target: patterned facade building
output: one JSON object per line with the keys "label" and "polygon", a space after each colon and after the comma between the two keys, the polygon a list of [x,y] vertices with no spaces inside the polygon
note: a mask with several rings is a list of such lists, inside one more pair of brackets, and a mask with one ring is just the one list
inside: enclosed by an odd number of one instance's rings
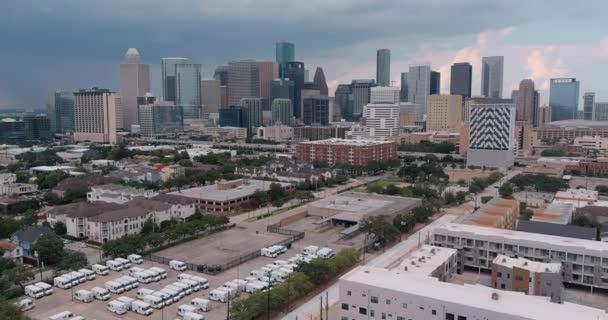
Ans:
{"label": "patterned facade building", "polygon": [[300,161],[311,162],[318,161],[325,162],[331,165],[336,164],[342,164],[356,166],[366,166],[372,161],[376,161],[383,162],[397,159],[397,143],[386,141],[347,140],[341,139],[329,139],[327,140],[306,142],[298,144],[296,150],[296,158]]}
{"label": "patterned facade building", "polygon": [[470,128],[469,149],[467,157],[467,165],[501,168],[510,168],[514,163],[515,139],[514,140],[515,121],[515,107],[511,100],[503,99],[494,99],[493,102],[486,102],[475,104],[471,104],[470,117]]}

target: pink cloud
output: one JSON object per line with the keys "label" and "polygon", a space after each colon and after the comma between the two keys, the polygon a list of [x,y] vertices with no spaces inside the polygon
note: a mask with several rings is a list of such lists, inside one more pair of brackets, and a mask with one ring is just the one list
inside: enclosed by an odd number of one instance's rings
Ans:
{"label": "pink cloud", "polygon": [[553,46],[548,46],[546,47],[530,49],[527,59],[527,68],[530,73],[529,76],[541,90],[548,90],[550,85],[550,78],[563,77],[568,73],[564,66],[560,57],[556,56],[557,47]]}

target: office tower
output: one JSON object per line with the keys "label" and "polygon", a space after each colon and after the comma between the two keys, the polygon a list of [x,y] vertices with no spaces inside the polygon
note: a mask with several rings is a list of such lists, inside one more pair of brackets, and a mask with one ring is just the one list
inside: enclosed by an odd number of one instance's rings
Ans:
{"label": "office tower", "polygon": [[74,93],[74,104],[75,122],[74,141],[87,141],[101,143],[117,143],[116,124],[116,94],[107,89],[94,88],[80,90]]}
{"label": "office tower", "polygon": [[228,82],[228,66],[221,65],[221,66],[216,67],[213,77],[214,79],[219,81],[220,82],[220,86],[226,86]]}
{"label": "office tower", "polygon": [[424,108],[426,107],[426,100],[430,92],[431,76],[431,71],[430,66],[426,65],[427,66],[413,66],[409,68],[408,77],[408,102],[420,105]]}
{"label": "office tower", "polygon": [[260,98],[241,98],[240,105],[243,109],[243,126],[246,128],[249,135],[253,135],[255,131],[255,128],[259,127],[263,125],[262,118],[262,103]]}
{"label": "office tower", "polygon": [[122,98],[119,94],[115,94],[114,101],[115,99],[115,112],[116,118],[115,116],[116,129],[124,129],[124,117],[122,105]]}
{"label": "office tower", "polygon": [[31,141],[45,140],[51,137],[50,125],[50,121],[49,117],[45,114],[27,114],[23,116],[22,120],[24,124],[24,129],[25,139]]}
{"label": "office tower", "polygon": [[541,127],[545,124],[551,122],[551,108],[549,105],[545,105],[537,109],[537,127]]}
{"label": "office tower", "polygon": [[283,98],[277,98],[273,100],[271,107],[272,115],[272,124],[274,125],[278,123],[285,125],[291,125],[292,113],[293,108],[292,105],[292,100]]}
{"label": "office tower", "polygon": [[467,166],[481,166],[496,168],[508,168],[512,167],[514,163],[515,141],[514,133],[515,131],[515,107],[510,99],[481,99],[478,101],[474,100],[470,107],[470,123],[469,150],[467,156]]}
{"label": "office tower", "polygon": [[161,67],[163,96],[165,101],[171,101],[176,102],[177,95],[176,90],[176,72],[175,72],[177,64],[190,64],[191,60],[186,58],[174,57],[170,57],[166,58],[161,58]]}
{"label": "office tower", "polygon": [[391,85],[390,82],[390,67],[391,53],[390,49],[378,49],[377,52],[376,76],[376,82],[379,86],[383,86],[387,87]]}
{"label": "office tower", "polygon": [[[295,90],[295,85],[294,81],[287,79],[275,79],[271,81],[270,90],[270,99],[271,103],[276,99],[288,99],[292,101],[292,109],[293,105]],[[292,112],[293,114],[293,109]]]}
{"label": "office tower", "polygon": [[124,119],[123,124],[125,128],[130,129],[131,125],[138,124],[137,96],[142,96],[150,91],[149,65],[140,63],[140,55],[136,48],[129,48],[126,53],[124,63],[120,65],[120,91],[122,106],[122,110]]}
{"label": "office tower", "polygon": [[514,104],[517,111],[517,107],[519,100],[519,90],[512,90],[511,96],[511,100]]}
{"label": "office tower", "polygon": [[583,94],[583,109],[584,115],[583,119],[586,120],[594,120],[594,113],[595,93],[593,92],[588,92]]}
{"label": "office tower", "polygon": [[455,63],[451,66],[450,89],[450,95],[460,95],[466,98],[471,97],[472,77],[472,67],[470,63],[465,62],[461,63]]}
{"label": "office tower", "polygon": [[286,65],[284,71],[284,77],[294,81],[294,96],[293,105],[294,111],[293,115],[297,117],[301,116],[301,91],[304,85],[305,81],[305,77],[304,72],[305,70],[303,62],[289,61]]}
{"label": "office tower", "polygon": [[162,101],[162,97],[157,97],[153,95],[150,93],[146,93],[145,95],[137,97],[137,102],[138,108],[140,105],[151,104],[152,104],[156,102],[157,101]]}
{"label": "office tower", "polygon": [[353,80],[350,86],[353,98],[352,113],[352,118],[360,118],[363,111],[363,107],[369,103],[371,94],[371,88],[376,86],[375,80],[371,79],[366,80]]}
{"label": "office tower", "polygon": [[295,47],[293,43],[285,42],[276,42],[276,60],[278,67],[278,76],[281,78],[289,78],[285,74],[286,67],[288,62],[295,61]]}
{"label": "office tower", "polygon": [[244,117],[245,117],[244,113],[245,109],[240,106],[231,106],[227,108],[221,108],[219,111],[219,121],[221,127],[244,127]]}
{"label": "office tower", "polygon": [[608,121],[608,103],[604,102],[595,102],[593,107],[594,111],[594,120],[597,121]]}
{"label": "office tower", "polygon": [[303,97],[303,123],[306,125],[311,125],[316,124],[327,125],[329,122],[329,98],[326,96],[318,95]]}
{"label": "office tower", "polygon": [[400,90],[401,88],[400,101],[403,102],[407,102],[408,100],[408,72],[401,72],[401,83]]}
{"label": "office tower", "polygon": [[396,104],[400,102],[400,87],[372,87],[370,90],[370,103],[387,103]]}
{"label": "office tower", "polygon": [[579,92],[579,82],[574,78],[557,78],[550,80],[550,93],[549,104],[552,109],[552,121],[556,121],[576,119],[578,110]]}
{"label": "office tower", "polygon": [[175,135],[183,133],[183,122],[184,122],[182,106],[177,106],[172,102],[163,101],[159,98],[157,99],[153,99],[153,103],[146,103],[138,105],[139,113],[139,122],[141,135],[151,137],[162,135]]}
{"label": "office tower", "polygon": [[270,91],[271,81],[277,78],[277,64],[273,61],[257,61],[258,71],[259,76],[258,80],[259,84],[259,96],[262,100],[263,106],[263,110],[270,110]]}
{"label": "office tower", "polygon": [[353,136],[353,138],[366,140],[385,141],[389,137],[398,135],[400,130],[400,107],[398,101],[394,103],[387,102],[379,103],[370,103],[364,107],[363,116],[364,122],[363,133],[357,137]]}
{"label": "office tower", "polygon": [[321,67],[317,67],[314,75],[313,82],[318,86],[321,95],[328,96],[328,88],[325,76],[322,68]]}
{"label": "office tower", "polygon": [[233,61],[229,62],[228,71],[228,105],[239,105],[242,98],[259,97],[259,69],[256,61],[252,60],[240,60],[238,61]]}
{"label": "office tower", "polygon": [[483,97],[498,98],[502,98],[503,87],[504,61],[504,56],[491,56],[487,57],[482,57],[482,89],[481,93]]}
{"label": "office tower", "polygon": [[221,108],[225,108],[228,107],[228,89],[226,85],[220,85],[220,106]]}
{"label": "office tower", "polygon": [[201,109],[201,64],[190,64],[179,64],[175,65],[176,77],[175,76],[176,90],[176,99],[175,104],[183,107],[184,119],[197,119],[201,117],[202,110]]}
{"label": "office tower", "polygon": [[427,109],[427,131],[458,132],[459,130],[462,119],[462,109],[463,105],[462,96],[458,95],[432,95],[428,97],[426,111]]}
{"label": "office tower", "polygon": [[538,125],[538,110],[540,107],[540,95],[539,91],[535,90],[534,93],[533,112],[533,127],[539,126]]}
{"label": "office tower", "polygon": [[60,133],[73,132],[74,130],[74,97],[73,93],[64,91],[56,91],[54,94],[54,116],[55,122],[55,130]]}
{"label": "office tower", "polygon": [[335,101],[339,106],[341,114],[343,118],[348,120],[352,118],[353,112],[353,107],[352,109],[353,102],[353,98],[351,88],[349,84],[339,84],[336,89],[334,96],[335,96]]}
{"label": "office tower", "polygon": [[516,121],[524,121],[532,124],[534,119],[534,101],[535,89],[534,82],[530,79],[525,79],[520,82],[519,89],[518,98],[516,108]]}
{"label": "office tower", "polygon": [[431,71],[430,76],[430,89],[429,94],[433,95],[434,94],[440,94],[441,81],[441,77],[440,72],[435,71]]}
{"label": "office tower", "polygon": [[[303,106],[304,104],[304,99],[306,98],[319,96],[320,92],[319,88],[315,83],[311,82],[305,82],[300,95],[300,105]],[[303,124],[304,118],[304,109],[302,106],[301,110],[301,114],[300,114],[296,117],[299,122]]]}
{"label": "office tower", "polygon": [[221,105],[221,96],[220,81],[215,79],[210,79],[208,80],[201,80],[201,102],[203,113],[209,114],[210,113],[217,113]]}

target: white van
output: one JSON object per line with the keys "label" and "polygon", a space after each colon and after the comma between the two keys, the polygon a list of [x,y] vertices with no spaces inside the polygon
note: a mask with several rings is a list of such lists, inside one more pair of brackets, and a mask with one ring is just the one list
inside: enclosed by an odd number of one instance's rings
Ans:
{"label": "white van", "polygon": [[129,276],[123,276],[122,279],[129,282],[132,288],[136,288],[139,287],[139,283],[137,278]]}
{"label": "white van", "polygon": [[70,311],[64,311],[62,312],[49,317],[48,319],[51,320],[67,320],[73,317],[73,313]]}
{"label": "white van", "polygon": [[109,302],[106,308],[108,310],[113,313],[120,315],[125,314],[128,310],[127,305],[120,301],[114,300]]}
{"label": "white van", "polygon": [[173,301],[172,296],[167,293],[160,291],[154,291],[151,295],[159,297],[163,303],[164,306],[167,306],[173,303]]}
{"label": "white van", "polygon": [[27,298],[14,303],[14,306],[18,308],[22,311],[26,311],[31,309],[34,308],[35,304],[34,303],[31,299],[27,299]]}
{"label": "white van", "polygon": [[158,267],[152,267],[148,269],[148,271],[152,270],[158,273],[162,279],[166,279],[167,278],[167,274],[166,270],[163,269]]}
{"label": "white van", "polygon": [[264,289],[270,288],[271,284],[269,282],[263,281],[257,280],[259,281],[254,282],[254,283],[262,285]]}
{"label": "white van", "polygon": [[258,280],[257,277],[253,276],[247,276],[245,279],[246,282],[249,283],[254,282]]}
{"label": "white van", "polygon": [[257,279],[259,279],[261,277],[266,277],[267,273],[265,271],[259,270],[253,270],[250,272],[250,276],[255,277]]}
{"label": "white van", "polygon": [[135,267],[135,266],[130,268],[128,273],[130,274],[128,275],[134,276],[136,273],[145,271],[145,269],[139,267]]}
{"label": "white van", "polygon": [[107,281],[109,282],[105,282],[105,288],[109,290],[111,292],[116,294],[120,294],[124,292],[125,290],[125,289],[121,283],[114,281]]}
{"label": "white van", "polygon": [[282,260],[276,260],[272,263],[279,266],[284,266],[282,265],[288,264],[288,261]]}
{"label": "white van", "polygon": [[143,296],[144,297],[153,293],[155,291],[147,288],[141,288],[137,290],[136,297],[141,300],[143,300]]}
{"label": "white van", "polygon": [[145,302],[138,300],[136,300],[132,302],[131,310],[139,314],[146,315],[146,316],[152,314],[153,311],[151,305]]}
{"label": "white van", "polygon": [[143,259],[142,256],[135,254],[131,254],[127,256],[127,259],[132,263],[137,264],[141,264],[143,263]]}
{"label": "white van", "polygon": [[206,299],[200,298],[193,298],[191,302],[191,303],[196,309],[201,311],[206,312],[210,311],[210,301]]}
{"label": "white van", "polygon": [[97,300],[105,301],[110,299],[110,295],[108,290],[104,288],[97,287],[93,287],[91,290]]}
{"label": "white van", "polygon": [[176,260],[171,260],[170,262],[169,260],[169,268],[177,271],[183,271],[187,269],[186,265],[184,262]]}
{"label": "white van", "polygon": [[335,256],[335,252],[330,248],[325,247],[320,249],[319,249],[316,254],[318,257],[323,258],[331,258]]}
{"label": "white van", "polygon": [[179,282],[176,282],[172,283],[172,285],[182,289],[183,292],[187,295],[191,294],[193,291],[190,285],[184,283],[177,281]]}
{"label": "white van", "polygon": [[115,271],[121,271],[123,268],[122,264],[116,261],[112,260],[108,260],[107,262],[106,260],[106,266],[112,270]]}
{"label": "white van", "polygon": [[186,294],[186,292],[184,288],[178,287],[172,284],[165,286],[165,289],[168,289],[173,291],[177,293],[177,300],[182,299]]}
{"label": "white van", "polygon": [[204,318],[203,316],[197,313],[193,312],[186,312],[183,316],[183,320],[203,320]]}
{"label": "white van", "polygon": [[[142,272],[137,272],[134,274],[131,275],[136,278],[139,282],[143,283],[147,283],[146,284],[151,282],[154,281],[154,275],[146,271],[140,271]],[[134,266],[132,269],[135,268]]]}
{"label": "white van", "polygon": [[186,273],[180,273],[177,277],[178,280],[190,279],[194,276]]}
{"label": "white van", "polygon": [[121,302],[122,302],[126,305],[128,310],[133,310],[132,307],[132,303],[137,300],[134,299],[126,296],[121,296],[116,299]]}
{"label": "white van", "polygon": [[82,268],[84,269],[79,269],[78,272],[82,273],[87,280],[92,280],[96,279],[96,277],[95,272],[92,271],[88,269]]}
{"label": "white van", "polygon": [[86,320],[86,318],[82,316],[74,316],[72,317],[71,317],[67,320]]}
{"label": "white van", "polygon": [[72,287],[72,283],[73,283],[71,279],[64,276],[54,277],[54,286],[64,289],[68,289]]}
{"label": "white van", "polygon": [[230,282],[236,283],[239,287],[239,290],[243,292],[247,283],[247,281],[239,279],[235,279]]}
{"label": "white van", "polygon": [[274,271],[275,270],[277,270],[282,267],[280,265],[272,264],[268,264],[266,265],[265,266],[265,267]]}
{"label": "white van", "polygon": [[90,291],[86,290],[79,290],[75,292],[74,293],[74,299],[82,302],[87,303],[92,302],[94,298],[94,294]]}
{"label": "white van", "polygon": [[226,303],[230,297],[230,293],[227,291],[220,288],[212,290],[209,293],[209,299],[213,301],[217,301],[222,303]]}
{"label": "white van", "polygon": [[78,281],[78,283],[83,283],[87,281],[87,277],[82,273],[77,271],[73,271],[68,274],[72,277],[72,278]]}
{"label": "white van", "polygon": [[123,269],[127,269],[131,267],[131,261],[127,259],[118,257],[120,258],[115,258],[114,261],[115,261],[122,264]]}
{"label": "white van", "polygon": [[185,316],[183,315],[187,312],[194,312],[196,311],[196,307],[193,306],[188,304],[181,304],[177,309],[177,314],[180,316]]}
{"label": "white van", "polygon": [[260,282],[251,282],[246,285],[245,290],[246,293],[252,294],[265,289],[265,287],[264,285],[259,283]]}
{"label": "white van", "polygon": [[34,284],[36,286],[43,289],[45,295],[51,295],[53,292],[53,287],[50,285],[44,282],[38,282]]}
{"label": "white van", "polygon": [[276,270],[271,273],[271,280],[275,282],[285,282],[287,279],[287,275],[286,275],[278,270]]}
{"label": "white van", "polygon": [[131,283],[127,280],[121,277],[120,278],[114,279],[114,283],[115,282],[119,283],[122,287],[124,291],[128,291],[133,289],[133,287]]}
{"label": "white van", "polygon": [[35,285],[29,285],[25,287],[25,295],[32,298],[38,299],[44,296],[45,294],[44,289]]}
{"label": "white van", "polygon": [[229,289],[230,289],[231,295],[231,297],[235,297],[238,293],[242,291],[241,286],[238,284],[231,281],[223,284],[223,286]]}
{"label": "white van", "polygon": [[169,288],[164,288],[158,291],[169,296],[168,300],[166,300],[170,303],[173,303],[179,301],[180,297],[180,293],[177,291],[172,290]]}
{"label": "white van", "polygon": [[316,254],[319,249],[319,247],[317,246],[311,245],[306,247],[305,247],[302,252],[305,255],[316,255]]}
{"label": "white van", "polygon": [[188,285],[192,288],[193,291],[199,291],[201,288],[201,284],[198,282],[191,279],[184,279],[179,281],[179,282],[184,283]]}
{"label": "white van", "polygon": [[109,268],[106,266],[105,266],[98,264],[94,264],[93,266],[92,264],[92,269],[96,274],[105,276],[109,274]]}
{"label": "white van", "polygon": [[150,294],[151,295],[148,295],[144,296],[143,301],[147,303],[153,307],[153,308],[160,309],[164,307],[164,303],[162,298],[158,296]]}
{"label": "white van", "polygon": [[275,258],[281,253],[280,250],[281,249],[270,247],[266,248],[262,248],[261,251],[261,256],[269,257],[271,258]]}
{"label": "white van", "polygon": [[202,289],[206,289],[209,287],[209,283],[207,279],[199,276],[192,276],[190,279],[194,281],[196,281],[200,283]]}
{"label": "white van", "polygon": [[161,273],[157,272],[159,271],[152,270],[152,268],[146,270],[144,271],[151,275],[151,278],[153,282],[157,282],[161,280]]}

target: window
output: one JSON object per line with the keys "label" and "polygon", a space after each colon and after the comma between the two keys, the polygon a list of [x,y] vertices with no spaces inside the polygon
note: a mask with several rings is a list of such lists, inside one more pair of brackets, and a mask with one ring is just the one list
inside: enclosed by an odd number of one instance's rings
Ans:
{"label": "window", "polygon": [[506,289],[505,284],[502,284],[500,285],[501,289]]}
{"label": "window", "polygon": [[500,272],[498,272],[497,275],[498,278],[501,278],[502,277],[502,273]]}
{"label": "window", "polygon": [[375,314],[374,310],[370,310],[370,316],[373,317],[375,316]]}
{"label": "window", "polygon": [[400,316],[397,316],[396,320],[405,320],[405,318]]}
{"label": "window", "polygon": [[437,315],[436,310],[433,309],[432,311],[432,315],[436,315],[436,313]]}
{"label": "window", "polygon": [[342,303],[341,305],[341,309],[344,310],[349,310],[349,305],[345,303]]}
{"label": "window", "polygon": [[363,315],[366,315],[367,314],[367,310],[366,308],[360,307],[359,309],[359,313]]}
{"label": "window", "polygon": [[386,304],[388,305],[392,304],[391,303],[390,299],[386,299]]}
{"label": "window", "polygon": [[459,316],[458,315],[457,320],[467,320],[467,317],[465,316]]}
{"label": "window", "polygon": [[342,319],[340,320],[348,320],[348,317],[344,316],[340,318]]}
{"label": "window", "polygon": [[386,319],[386,315],[383,311],[383,313],[381,313],[381,319],[385,320]]}
{"label": "window", "polygon": [[523,281],[523,276],[521,276],[517,275],[515,278],[516,281]]}
{"label": "window", "polygon": [[406,303],[402,303],[402,307],[403,309],[407,309],[407,304]]}
{"label": "window", "polygon": [[455,318],[454,314],[450,313],[446,313],[445,316],[445,320],[455,320]]}
{"label": "window", "polygon": [[371,303],[376,303],[377,305],[378,301],[378,297],[372,296],[370,298]]}
{"label": "window", "polygon": [[347,291],[347,295],[350,296],[351,296],[352,292],[351,294],[351,291]]}

